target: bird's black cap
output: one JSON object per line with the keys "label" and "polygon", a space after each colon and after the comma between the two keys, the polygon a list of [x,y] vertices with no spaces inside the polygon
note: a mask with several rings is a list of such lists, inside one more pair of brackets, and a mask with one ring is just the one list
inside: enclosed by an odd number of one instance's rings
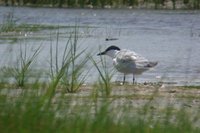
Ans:
{"label": "bird's black cap", "polygon": [[105,50],[106,52],[110,50],[120,50],[120,48],[116,46],[113,45],[109,47]]}
{"label": "bird's black cap", "polygon": [[105,51],[98,54],[96,55],[102,55],[106,54],[107,51],[114,50],[120,50],[120,48],[116,46],[112,45],[113,46],[108,47]]}

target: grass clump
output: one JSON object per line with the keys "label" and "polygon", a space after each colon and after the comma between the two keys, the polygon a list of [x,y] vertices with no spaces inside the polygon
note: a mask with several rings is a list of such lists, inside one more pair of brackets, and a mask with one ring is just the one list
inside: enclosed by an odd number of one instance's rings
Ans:
{"label": "grass clump", "polygon": [[[57,85],[58,85],[66,91],[71,93],[76,92],[80,89],[80,87],[84,82],[86,78],[87,74],[86,75],[82,75],[82,74],[84,71],[84,67],[88,60],[88,58],[79,59],[80,56],[83,56],[85,50],[80,51],[80,53],[77,49],[78,45],[78,36],[77,31],[78,33],[78,27],[75,27],[74,32],[71,33],[66,45],[65,46],[63,53],[60,51],[58,49],[59,43],[58,45],[59,33],[57,36],[57,41],[55,51],[55,56],[53,56],[53,49],[51,44],[50,53],[51,56],[50,61],[50,72],[51,78],[53,82],[56,81],[54,87],[55,89]],[[59,59],[59,53],[62,53],[62,57],[60,61]]]}
{"label": "grass clump", "polygon": [[35,62],[36,58],[40,52],[41,47],[36,48],[32,54],[31,53],[29,57],[27,54],[28,50],[27,49],[27,45],[24,45],[24,49],[23,50],[22,45],[20,45],[19,54],[18,56],[17,54],[16,65],[9,67],[4,67],[2,70],[4,74],[5,75],[9,76],[13,78],[14,78],[15,82],[18,87],[24,87],[25,83],[27,83],[29,72],[30,74],[31,69],[31,65]]}
{"label": "grass clump", "polygon": [[96,86],[101,93],[102,96],[106,96],[106,97],[110,95],[112,87],[111,80],[113,76],[113,73],[108,70],[106,60],[102,57],[100,55],[100,59],[101,59],[99,63],[97,63],[91,56],[90,58],[93,64],[99,73],[99,78],[96,84]]}
{"label": "grass clump", "polygon": [[14,31],[16,27],[16,23],[14,19],[14,13],[13,12],[9,12],[6,16],[4,16],[3,22],[1,26],[0,27],[0,32],[5,32]]}

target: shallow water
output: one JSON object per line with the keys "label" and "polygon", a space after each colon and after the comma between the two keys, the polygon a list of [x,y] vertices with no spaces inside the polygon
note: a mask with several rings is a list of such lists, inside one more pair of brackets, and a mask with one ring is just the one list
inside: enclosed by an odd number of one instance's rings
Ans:
{"label": "shallow water", "polygon": [[[200,11],[180,11],[158,10],[125,10],[117,9],[119,10],[111,9],[98,10],[90,9],[63,9],[41,8],[27,8],[17,7],[13,8],[7,7],[0,7],[0,23],[4,21],[6,15],[10,12],[14,13],[14,19],[17,24],[45,24],[59,26],[71,26],[76,24],[80,25],[79,32],[80,37],[79,41],[80,49],[87,48],[87,52],[92,54],[98,63],[99,59],[96,55],[99,51],[100,46],[102,50],[111,45],[116,45],[121,48],[130,49],[146,57],[147,59],[159,62],[158,66],[151,70],[135,78],[137,82],[156,82],[160,81],[166,83],[186,85],[200,85],[200,62],[199,58],[200,44]],[[42,45],[42,51],[40,52],[36,66],[45,70],[49,68],[49,48],[51,43],[56,45],[56,33],[58,30],[42,30],[37,32],[25,32],[15,36],[10,39],[10,37],[1,35],[0,44],[1,68],[2,66],[16,61],[15,54],[19,49],[19,44],[27,44],[31,47],[30,52],[39,45]],[[60,28],[59,46],[59,50],[63,50],[66,44],[69,30]],[[98,73],[93,66],[92,69],[86,82],[93,82],[98,78]],[[115,73],[112,81],[117,81],[122,80],[122,75],[119,73]],[[117,38],[117,40],[111,41],[105,41],[106,38]],[[131,82],[132,77],[131,75],[127,77],[127,81]],[[112,63],[108,63],[108,67],[112,69]],[[111,61],[108,57],[107,61]],[[88,65],[88,69],[92,66]]]}

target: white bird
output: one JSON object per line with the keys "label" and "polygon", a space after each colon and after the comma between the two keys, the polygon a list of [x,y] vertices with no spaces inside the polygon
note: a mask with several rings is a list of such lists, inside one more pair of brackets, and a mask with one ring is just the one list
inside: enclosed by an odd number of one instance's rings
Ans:
{"label": "white bird", "polygon": [[146,71],[155,66],[159,63],[157,62],[150,61],[134,52],[126,49],[122,49],[122,51],[119,47],[115,46],[110,46],[104,51],[96,55],[106,55],[110,56],[113,60],[113,64],[116,69],[120,72],[124,74],[123,83],[124,85],[125,81],[125,76],[128,74],[133,74],[133,84],[135,80],[135,75],[137,75],[141,74]]}

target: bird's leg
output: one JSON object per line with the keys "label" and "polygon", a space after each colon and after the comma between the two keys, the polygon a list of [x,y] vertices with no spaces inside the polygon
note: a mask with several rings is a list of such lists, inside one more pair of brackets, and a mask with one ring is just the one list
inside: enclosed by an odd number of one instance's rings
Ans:
{"label": "bird's leg", "polygon": [[133,85],[135,82],[135,76],[133,74]]}
{"label": "bird's leg", "polygon": [[123,86],[125,83],[125,77],[126,75],[124,73],[123,82]]}

